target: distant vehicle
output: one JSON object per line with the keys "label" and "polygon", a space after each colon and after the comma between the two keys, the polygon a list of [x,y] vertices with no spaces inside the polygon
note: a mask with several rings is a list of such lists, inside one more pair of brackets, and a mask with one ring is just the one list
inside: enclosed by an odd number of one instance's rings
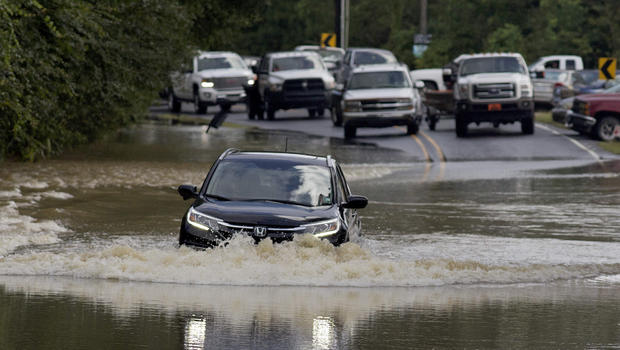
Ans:
{"label": "distant vehicle", "polygon": [[610,93],[608,94],[586,94],[575,97],[572,108],[567,113],[567,125],[573,129],[579,132],[604,141],[611,141],[616,138],[620,138],[620,93]]}
{"label": "distant vehicle", "polygon": [[277,242],[291,240],[302,234],[309,234],[338,245],[361,234],[361,222],[356,210],[366,207],[368,201],[365,197],[352,195],[339,165],[334,158],[291,153],[247,152],[230,149],[222,154],[209,171],[200,190],[192,185],[179,186],[178,191],[182,198],[195,200],[182,219],[179,240],[180,245],[186,244],[202,247],[211,247],[236,235],[252,236],[257,242],[267,238]]}
{"label": "distant vehicle", "polygon": [[323,47],[316,45],[303,45],[295,47],[295,51],[309,51],[318,53],[322,58],[328,70],[331,74],[336,74],[339,68],[340,68],[341,62],[344,56],[345,50],[341,48],[335,47]]}
{"label": "distant vehicle", "polygon": [[587,70],[575,71],[567,71],[561,74],[558,81],[554,86],[552,102],[554,104],[563,99],[584,93],[591,93],[601,91],[606,87],[610,87],[614,85],[605,86],[606,82],[602,82],[598,80],[599,76],[598,70],[592,69]]}
{"label": "distant vehicle", "polygon": [[[422,107],[420,94],[411,80],[406,65],[393,64],[368,65],[355,68],[342,91],[334,91],[335,96],[332,113],[332,121],[335,126],[344,125],[344,139],[349,139],[355,137],[357,127],[387,127],[397,125],[407,126],[407,134],[413,134],[417,133],[422,116]],[[424,88],[421,80],[417,88]]]}
{"label": "distant vehicle", "polygon": [[398,61],[392,52],[383,49],[369,48],[348,48],[345,53],[342,63],[337,75],[337,81],[345,85],[353,69],[360,66],[368,65],[397,63]]}
{"label": "distant vehicle", "polygon": [[[556,105],[552,110],[552,117],[554,121],[561,123],[567,123],[567,112],[572,108],[575,96],[571,96],[562,100],[558,103]],[[620,83],[610,88],[603,90],[598,93],[602,94],[607,94],[620,93]]]}
{"label": "distant vehicle", "polygon": [[517,53],[485,53],[470,55],[461,55],[455,61],[458,67],[454,89],[456,136],[461,137],[467,136],[468,124],[472,123],[491,122],[496,128],[501,124],[520,122],[522,133],[527,134],[534,134],[534,115],[533,88],[524,59]]}
{"label": "distant vehicle", "polygon": [[193,102],[195,113],[204,114],[209,106],[219,105],[222,110],[229,110],[232,104],[244,103],[246,95],[243,89],[243,84],[254,84],[254,75],[238,54],[231,52],[200,52],[187,66],[183,67],[183,71],[172,74],[171,79],[173,86],[169,88],[168,101],[168,108],[175,113],[180,111],[182,101]]}
{"label": "distant vehicle", "polygon": [[422,92],[423,109],[424,109],[423,115],[428,125],[430,130],[435,130],[436,125],[439,120],[441,115],[445,115],[452,114],[453,110],[453,104],[452,91],[447,89],[444,80],[444,68],[436,68],[434,69],[422,69],[409,71],[411,78],[415,85],[419,80],[424,84],[424,88]]}
{"label": "distant vehicle", "polygon": [[572,75],[564,70],[552,69],[548,69],[541,73],[543,74],[538,74],[537,77],[532,79],[532,83],[534,88],[534,99],[535,103],[552,104],[554,96],[553,94],[556,87],[561,84],[567,84],[566,78],[567,79]]}
{"label": "distant vehicle", "polygon": [[425,89],[430,90],[447,90],[443,78],[443,68],[433,68],[431,69],[423,69],[411,70],[410,73],[411,78],[414,82],[418,80],[422,81],[425,85]]}
{"label": "distant vehicle", "polygon": [[584,70],[583,61],[580,56],[572,55],[553,55],[551,56],[547,56],[541,57],[528,67],[530,72],[544,71],[548,69],[571,70]]}
{"label": "distant vehicle", "polygon": [[259,64],[260,60],[260,57],[254,56],[242,56],[243,59],[246,65],[251,69]]}
{"label": "distant vehicle", "polygon": [[276,111],[280,109],[307,108],[310,117],[323,116],[325,108],[329,108],[330,94],[335,85],[334,77],[328,72],[320,56],[314,52],[300,51],[291,51],[289,52],[279,52],[266,54],[262,59],[257,69],[257,91],[260,96],[261,106],[253,109],[257,110],[261,119],[263,111],[267,114],[267,119],[274,119]]}

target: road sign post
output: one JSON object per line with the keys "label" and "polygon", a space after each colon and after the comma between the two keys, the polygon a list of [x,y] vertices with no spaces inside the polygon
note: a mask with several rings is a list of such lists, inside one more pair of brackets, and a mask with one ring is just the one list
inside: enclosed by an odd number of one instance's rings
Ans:
{"label": "road sign post", "polygon": [[610,80],[615,79],[616,75],[616,64],[617,62],[615,58],[603,57],[599,59],[598,63],[599,75],[599,80]]}

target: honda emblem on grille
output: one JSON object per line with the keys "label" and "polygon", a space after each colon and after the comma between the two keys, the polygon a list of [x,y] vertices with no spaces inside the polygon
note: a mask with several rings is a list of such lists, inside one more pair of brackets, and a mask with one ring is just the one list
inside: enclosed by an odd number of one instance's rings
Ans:
{"label": "honda emblem on grille", "polygon": [[308,86],[308,82],[304,80],[305,81],[302,81],[301,85],[304,90],[307,90]]}
{"label": "honda emblem on grille", "polygon": [[253,230],[254,236],[259,237],[265,237],[267,232],[267,228],[265,227],[256,226]]}

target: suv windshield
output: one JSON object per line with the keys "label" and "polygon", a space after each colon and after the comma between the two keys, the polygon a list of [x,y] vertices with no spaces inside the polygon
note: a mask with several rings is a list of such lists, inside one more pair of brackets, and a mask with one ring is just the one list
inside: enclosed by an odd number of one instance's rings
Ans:
{"label": "suv windshield", "polygon": [[365,51],[359,51],[355,53],[353,65],[365,65],[380,64],[393,63],[397,61],[393,56],[379,52]]}
{"label": "suv windshield", "polygon": [[481,57],[479,58],[473,58],[465,60],[461,65],[460,74],[462,76],[483,73],[501,73],[505,72],[526,74],[525,69],[516,57]]}
{"label": "suv windshield", "polygon": [[314,55],[310,56],[297,56],[289,57],[273,58],[272,69],[273,72],[291,70],[321,69],[323,69],[323,66],[321,62],[319,57]]}
{"label": "suv windshield", "polygon": [[249,160],[225,159],[219,163],[206,189],[206,194],[226,198],[231,200],[248,201],[270,201],[290,203],[313,207],[332,204],[333,197],[330,170],[325,166],[299,164],[283,160],[263,160],[257,161]]}
{"label": "suv windshield", "polygon": [[403,71],[382,71],[380,72],[362,72],[353,74],[349,82],[348,89],[354,90],[355,89],[367,89],[390,88],[406,88],[411,86]]}
{"label": "suv windshield", "polygon": [[221,56],[223,57],[201,58],[198,59],[198,71],[214,69],[220,69],[237,68],[242,69],[246,68],[245,65],[240,58],[232,56]]}

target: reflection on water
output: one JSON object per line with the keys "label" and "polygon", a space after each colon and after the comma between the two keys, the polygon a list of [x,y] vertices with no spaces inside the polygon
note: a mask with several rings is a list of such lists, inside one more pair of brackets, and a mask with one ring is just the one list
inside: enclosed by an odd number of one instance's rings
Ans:
{"label": "reflection on water", "polygon": [[206,349],[205,338],[207,330],[207,323],[206,319],[202,318],[194,317],[190,317],[187,322],[185,329],[185,349],[192,350],[199,350]]}
{"label": "reflection on water", "polygon": [[313,349],[332,349],[337,348],[333,319],[330,317],[321,316],[313,319],[312,335],[313,341]]}

